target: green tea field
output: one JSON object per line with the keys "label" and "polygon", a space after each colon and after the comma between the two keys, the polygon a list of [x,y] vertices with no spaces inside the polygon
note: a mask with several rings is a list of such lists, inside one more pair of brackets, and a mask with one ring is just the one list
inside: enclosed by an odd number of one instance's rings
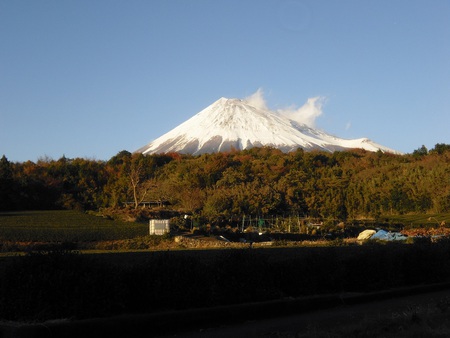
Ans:
{"label": "green tea field", "polygon": [[148,234],[148,226],[142,223],[128,222],[113,220],[84,213],[76,211],[66,210],[53,210],[49,211],[36,211],[0,212],[0,241],[35,242],[85,242],[111,240],[128,239]]}

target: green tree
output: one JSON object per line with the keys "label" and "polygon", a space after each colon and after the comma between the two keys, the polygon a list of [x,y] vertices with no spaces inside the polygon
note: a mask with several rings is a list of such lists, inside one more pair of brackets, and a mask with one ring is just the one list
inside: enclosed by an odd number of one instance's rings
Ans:
{"label": "green tree", "polygon": [[431,152],[435,152],[440,155],[444,154],[445,152],[449,152],[450,150],[450,144],[449,144],[440,143],[436,144],[434,148],[429,151]]}
{"label": "green tree", "polygon": [[428,154],[428,150],[425,145],[422,145],[421,147],[413,151],[413,155],[417,157],[418,156],[424,156]]}
{"label": "green tree", "polygon": [[0,210],[8,210],[15,209],[16,205],[14,203],[16,199],[14,193],[15,184],[13,176],[13,169],[11,164],[8,160],[4,154],[0,160]]}

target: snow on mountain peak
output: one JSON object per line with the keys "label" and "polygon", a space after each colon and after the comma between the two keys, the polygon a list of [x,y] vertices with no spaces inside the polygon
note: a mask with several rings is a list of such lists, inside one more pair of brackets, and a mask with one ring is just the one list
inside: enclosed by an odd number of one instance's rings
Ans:
{"label": "snow on mountain peak", "polygon": [[300,147],[306,150],[316,149],[329,151],[342,150],[354,148],[361,148],[371,151],[381,150],[395,153],[395,151],[375,143],[366,138],[350,140],[341,139],[302,124],[270,110],[263,105],[258,104],[252,105],[250,100],[221,97],[215,102],[175,128],[136,151],[145,154],[149,154],[173,152],[197,154],[227,151],[233,148],[240,150],[253,147],[266,146],[275,147],[287,152]]}

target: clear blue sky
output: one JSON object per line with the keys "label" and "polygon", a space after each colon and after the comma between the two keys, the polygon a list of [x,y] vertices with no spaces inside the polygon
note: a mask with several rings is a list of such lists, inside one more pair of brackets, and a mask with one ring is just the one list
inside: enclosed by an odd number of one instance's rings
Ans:
{"label": "clear blue sky", "polygon": [[343,138],[367,137],[381,144],[408,154],[423,145],[430,149],[437,143],[450,143],[450,0],[236,0],[0,0],[0,156],[4,154],[11,161],[35,161],[41,157],[81,157],[106,160],[122,150],[133,151],[180,124],[221,97],[245,98],[262,87],[268,107],[275,109],[291,106],[300,107],[310,98],[320,96],[325,99],[321,114],[315,122],[316,127]]}

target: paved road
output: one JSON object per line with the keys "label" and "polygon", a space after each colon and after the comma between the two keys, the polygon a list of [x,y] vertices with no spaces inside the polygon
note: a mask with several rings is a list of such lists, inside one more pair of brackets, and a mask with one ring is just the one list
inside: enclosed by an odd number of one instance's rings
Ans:
{"label": "paved road", "polygon": [[342,305],[331,309],[314,311],[312,312],[269,319],[251,321],[220,327],[208,327],[208,323],[205,322],[203,326],[189,332],[163,335],[159,337],[201,338],[242,337],[250,338],[255,337],[304,337],[306,333],[314,332],[315,328],[323,329],[325,328],[331,332],[340,326],[362,321],[365,322],[382,318],[387,318],[394,319],[407,313],[411,313],[417,306],[425,307],[429,305],[435,307],[438,300],[447,299],[450,303],[450,290],[445,290],[428,293],[402,297],[354,305]]}
{"label": "paved road", "polygon": [[[29,338],[64,337],[68,338],[77,337],[92,338],[117,336],[138,338],[161,337],[203,338],[219,337],[309,337],[318,330],[324,329],[334,334],[325,337],[342,337],[342,335],[336,335],[337,329],[348,328],[349,324],[362,322],[361,328],[379,328],[378,323],[384,323],[387,318],[397,329],[401,323],[409,332],[415,309],[421,310],[419,319],[426,318],[421,323],[429,326],[430,310],[434,309],[432,318],[434,327],[440,335],[420,334],[415,337],[450,337],[450,283],[443,283],[364,294],[333,295],[287,300],[278,300],[260,303],[252,303],[206,309],[194,309],[183,311],[149,314],[126,315],[108,318],[96,318],[77,321],[65,320],[33,324],[9,323],[0,323],[0,337]],[[449,309],[444,313],[436,306],[440,300]],[[397,335],[390,335],[386,337],[397,337]],[[402,337],[410,337],[404,333]]]}

